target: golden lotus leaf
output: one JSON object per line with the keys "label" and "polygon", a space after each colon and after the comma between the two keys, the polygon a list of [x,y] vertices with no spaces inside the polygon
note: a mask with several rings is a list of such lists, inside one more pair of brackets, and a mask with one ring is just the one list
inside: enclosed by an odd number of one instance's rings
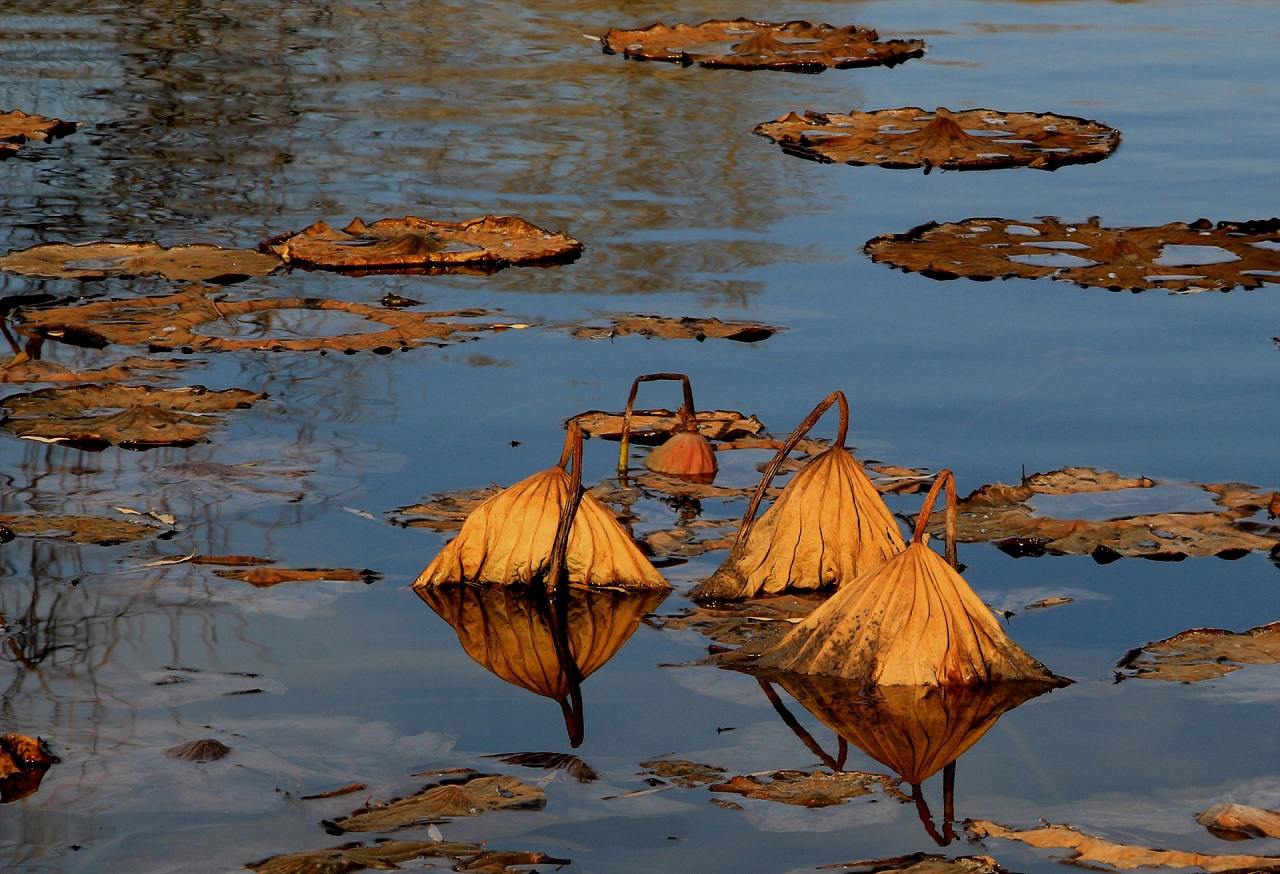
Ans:
{"label": "golden lotus leaf", "polygon": [[19,110],[15,110],[5,113],[0,113],[0,160],[7,158],[18,151],[25,142],[32,140],[50,140],[62,137],[74,132],[78,128],[75,123],[46,118],[39,115],[30,115]]}
{"label": "golden lotus leaf", "polygon": [[156,276],[175,281],[229,283],[269,274],[283,266],[281,260],[274,255],[250,250],[230,250],[207,244],[196,244],[166,248],[155,242],[135,243],[94,242],[83,244],[49,243],[10,253],[0,258],[0,270],[36,277],[94,280],[112,277],[135,277]]}
{"label": "golden lotus leaf", "polygon": [[546,806],[546,795],[542,790],[511,776],[473,774],[463,782],[452,782],[427,787],[415,795],[385,803],[368,806],[335,821],[339,827],[350,832],[386,831],[427,823],[444,818],[479,816],[487,811],[505,809],[539,810]]}
{"label": "golden lotus leaf", "polygon": [[1214,835],[1225,840],[1244,840],[1262,837],[1280,838],[1280,812],[1234,803],[1220,803],[1212,806],[1196,816],[1196,821],[1207,828]]}
{"label": "golden lotus leaf", "polygon": [[793,112],[781,118],[755,126],[754,133],[775,141],[786,153],[823,163],[872,164],[893,168],[908,168],[974,170],[1024,166],[1051,171],[1064,164],[1097,162],[1109,156],[1120,144],[1120,132],[1098,122],[1075,117],[1044,113],[1004,113],[981,108],[951,112],[941,106],[932,112],[916,107],[844,114],[807,112],[803,116]]}
{"label": "golden lotus leaf", "polygon": [[881,43],[875,30],[853,26],[837,27],[797,20],[780,23],[764,23],[741,18],[734,20],[710,20],[695,26],[681,24],[671,27],[658,23],[642,29],[611,29],[600,39],[605,54],[622,54],[631,60],[663,61],[714,68],[815,73],[830,68],[838,69],[879,65],[890,66],[924,54],[927,46],[920,40],[892,40]]}
{"label": "golden lotus leaf", "polygon": [[1213,628],[1195,628],[1130,651],[1117,663],[1118,667],[1131,671],[1133,677],[1186,683],[1219,678],[1246,665],[1268,665],[1280,663],[1280,622],[1274,622],[1239,633]]}
{"label": "golden lotus leaf", "polygon": [[584,248],[580,242],[564,234],[548,232],[518,217],[490,215],[464,222],[440,222],[409,216],[402,219],[384,219],[368,224],[357,218],[339,232],[321,221],[299,232],[280,235],[261,244],[263,250],[273,252],[287,263],[310,268],[360,273],[379,272],[436,272],[472,268],[485,272],[513,265],[544,263],[561,263],[575,259]]}
{"label": "golden lotus leaf", "polygon": [[903,233],[877,236],[866,243],[864,249],[873,261],[938,280],[1015,278],[1047,278],[1111,290],[1228,291],[1234,288],[1250,289],[1280,282],[1280,220],[1211,223],[1203,218],[1191,223],[1175,222],[1153,227],[1104,227],[1096,216],[1078,224],[1046,216],[1033,222],[996,218],[972,218],[941,224],[932,221]]}

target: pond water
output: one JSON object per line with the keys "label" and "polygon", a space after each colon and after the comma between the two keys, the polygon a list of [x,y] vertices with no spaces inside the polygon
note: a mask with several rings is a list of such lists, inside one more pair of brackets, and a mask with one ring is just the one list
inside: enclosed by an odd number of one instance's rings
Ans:
{"label": "pond water", "polygon": [[[318,823],[421,788],[424,771],[465,767],[547,781],[545,809],[500,811],[438,824],[444,838],[571,859],[571,872],[789,872],[919,852],[991,855],[1013,872],[1062,871],[1061,852],[993,839],[938,849],[912,807],[879,793],[818,810],[685,788],[602,801],[647,788],[638,764],[665,755],[747,773],[821,765],[751,676],[705,667],[670,667],[705,655],[708,637],[645,623],[583,685],[584,742],[571,750],[561,707],[489,672],[465,653],[454,630],[407,588],[452,534],[390,524],[391,511],[437,493],[511,483],[556,462],[567,417],[588,409],[621,410],[634,375],[664,370],[690,374],[700,407],[744,411],[784,435],[828,392],[843,388],[853,405],[849,441],[862,460],[955,473],[961,493],[1035,472],[1080,465],[1168,482],[1279,484],[1275,286],[1217,294],[1116,293],[1047,280],[941,281],[872,263],[860,249],[868,239],[934,221],[1051,216],[1116,226],[1269,218],[1277,213],[1280,19],[1266,0],[995,2],[625,3],[600,0],[379,2],[6,0],[0,39],[0,107],[82,122],[80,131],[52,143],[31,143],[1,165],[0,249],[107,240],[244,247],[313,224],[409,215],[452,221],[509,213],[584,241],[587,251],[573,264],[476,275],[352,276],[294,271],[229,285],[227,296],[325,298],[373,304],[394,293],[437,310],[501,309],[491,320],[532,326],[383,355],[256,352],[185,355],[167,381],[268,393],[192,448],[92,452],[0,435],[1,514],[111,514],[117,506],[175,516],[160,536],[106,547],[26,534],[0,546],[0,732],[42,737],[59,757],[36,793],[0,806],[0,867],[13,872],[229,871],[268,857],[380,836],[427,841],[427,829],[333,837]],[[1018,560],[982,543],[961,548],[966,575],[1026,650],[1075,683],[1008,712],[957,763],[955,815],[1028,827],[1045,818],[1123,843],[1214,853],[1280,854],[1280,839],[1224,843],[1192,819],[1219,800],[1280,808],[1280,673],[1262,664],[1193,684],[1115,680],[1115,664],[1132,648],[1199,626],[1241,631],[1280,619],[1276,569],[1261,550],[1231,562],[1205,558],[1173,563],[1057,556]],[[1124,144],[1104,162],[1058,169],[929,174],[796,160],[750,129],[793,110],[844,111],[914,106],[1067,113],[1121,129]],[[638,63],[603,54],[587,37],[618,27],[740,16],[872,25],[886,38],[924,38],[929,54],[897,66],[797,75]],[[787,329],[759,342],[574,337],[566,325],[629,313],[745,320]],[[190,554],[268,556],[284,567],[372,569],[376,582],[315,581],[258,588],[193,564],[145,565]],[[43,280],[0,273],[0,294],[86,299],[172,292],[163,279]],[[527,751],[574,752],[602,776],[595,783],[479,757]],[[662,570],[676,590],[653,612],[671,616],[725,555],[717,550]],[[235,335],[346,330],[353,317],[244,323]],[[232,755],[204,765],[165,757],[163,750],[207,736],[228,744]],[[691,512],[650,497],[633,506],[639,536]],[[586,482],[609,477],[617,444],[587,441]],[[834,749],[834,733],[783,692],[785,706],[822,749]],[[45,358],[72,366],[103,366],[97,351],[45,343]],[[702,501],[706,518],[734,519],[746,503],[733,497]],[[760,456],[748,451],[728,466],[732,485],[748,485]],[[851,747],[846,767],[885,774],[885,765]],[[359,782],[360,793],[312,802],[299,797]],[[678,389],[658,384],[643,396],[674,408]],[[916,513],[920,495],[890,498],[894,512]],[[941,816],[942,775],[922,787]],[[1046,596],[1075,598],[1053,609],[1020,611]],[[1165,264],[1211,264],[1175,250]]]}

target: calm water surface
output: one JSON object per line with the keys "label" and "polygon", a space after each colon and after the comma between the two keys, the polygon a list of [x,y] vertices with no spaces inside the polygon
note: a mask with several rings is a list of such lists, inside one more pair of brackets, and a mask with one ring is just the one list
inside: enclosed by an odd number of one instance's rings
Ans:
{"label": "calm water surface", "polygon": [[[435,492],[514,481],[555,462],[565,418],[585,409],[621,409],[632,376],[658,370],[690,373],[702,406],[748,411],[783,433],[833,388],[849,393],[858,456],[904,466],[955,469],[961,490],[1073,464],[1166,480],[1279,486],[1276,289],[1183,295],[1113,293],[1049,281],[939,282],[870,263],[860,245],[930,220],[1098,216],[1109,226],[1267,218],[1278,213],[1280,14],[1272,2],[827,2],[768,4],[573,2],[86,2],[3,0],[0,4],[0,106],[83,122],[79,133],[0,163],[0,252],[49,241],[133,240],[242,246],[315,222],[417,215],[448,220],[509,212],[584,240],[587,252],[573,265],[476,276],[346,277],[299,272],[246,281],[233,294],[326,297],[373,303],[391,291],[437,308],[490,307],[534,328],[384,356],[254,353],[195,356],[181,381],[270,393],[194,448],[95,452],[0,438],[1,512],[109,513],[112,506],[157,507],[180,520],[172,539],[104,547],[22,537],[0,548],[0,731],[43,736],[62,757],[34,796],[0,807],[0,868],[25,872],[228,871],[269,855],[339,845],[316,822],[420,787],[419,770],[496,766],[482,754],[570,750],[558,706],[493,676],[463,653],[455,633],[407,588],[447,536],[388,524],[386,513]],[[1266,665],[1194,685],[1113,681],[1113,663],[1131,648],[1199,625],[1241,630],[1280,618],[1276,571],[1264,555],[1165,563],[1062,557],[1017,560],[977,544],[961,549],[969,581],[992,606],[1014,608],[1054,594],[1075,602],[1011,618],[1014,639],[1075,685],[1011,711],[958,762],[956,815],[1015,823],[1068,822],[1115,840],[1206,852],[1280,853],[1280,840],[1225,844],[1191,819],[1218,800],[1280,807],[1280,673]],[[745,773],[818,764],[750,677],[711,669],[659,667],[705,654],[706,637],[645,626],[586,684],[583,758],[603,776],[589,785],[554,776],[545,811],[494,813],[441,825],[444,837],[571,858],[574,872],[784,872],[936,849],[911,807],[882,798],[816,810],[743,799],[743,811],[714,807],[705,788],[601,801],[643,787],[637,763],[665,753]],[[1122,129],[1124,145],[1104,163],[1045,172],[932,173],[820,165],[788,157],[749,129],[792,110],[844,111],[910,106],[1066,112]],[[740,15],[874,25],[886,37],[924,37],[931,52],[900,66],[807,76],[684,69],[605,56],[585,37],[618,26]],[[788,329],[762,342],[573,339],[565,323],[631,312],[752,320]],[[373,568],[378,583],[301,583],[260,590],[186,566],[139,569],[147,560],[191,553],[270,555],[285,566]],[[162,280],[40,281],[3,274],[3,295],[124,296],[170,289]],[[982,850],[960,839],[946,853],[987,852],[1015,872],[1061,871],[1050,853],[992,841]],[[206,766],[166,759],[162,750],[202,736],[223,739],[234,755]],[[719,564],[718,552],[664,570],[677,589],[658,613],[688,605],[680,595]],[[640,532],[668,525],[675,511],[652,499],[638,505]],[[587,480],[607,477],[614,444],[588,443]],[[315,803],[297,797],[359,780],[368,793]],[[807,731],[830,749],[834,734],[789,701]],[[287,336],[317,326],[283,321],[242,327]],[[95,353],[57,347],[54,360],[90,363]],[[848,767],[883,772],[883,766],[853,749]],[[941,777],[923,787],[939,813]],[[500,766],[531,782],[552,773]],[[740,502],[703,507],[734,517]]]}

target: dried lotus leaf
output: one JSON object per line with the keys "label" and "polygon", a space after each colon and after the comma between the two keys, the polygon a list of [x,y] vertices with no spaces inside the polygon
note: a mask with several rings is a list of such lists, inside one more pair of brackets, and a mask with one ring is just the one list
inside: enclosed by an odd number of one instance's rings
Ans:
{"label": "dried lotus leaf", "polygon": [[201,386],[166,389],[137,386],[87,384],[45,389],[0,399],[0,407],[9,411],[2,427],[21,438],[63,443],[89,449],[100,449],[110,445],[133,449],[146,449],[159,446],[184,446],[203,441],[213,423],[208,414],[248,408],[266,396],[241,389],[211,391]]}
{"label": "dried lotus leaf", "polygon": [[846,114],[807,112],[803,116],[793,112],[779,119],[757,125],[753,132],[774,141],[788,154],[824,163],[873,164],[898,169],[930,169],[979,170],[1023,166],[1050,171],[1066,164],[1091,163],[1105,159],[1120,145],[1120,132],[1096,121],[1047,113],[1005,113],[984,109],[953,111],[940,107],[932,113],[917,107]]}
{"label": "dried lotus leaf", "polygon": [[476,775],[464,782],[430,786],[413,796],[362,809],[335,821],[340,828],[352,832],[386,831],[425,823],[444,818],[477,816],[489,810],[512,809],[539,810],[546,806],[546,795],[542,790],[507,775]]}
{"label": "dried lotus leaf", "polygon": [[733,321],[725,322],[717,318],[669,317],[636,314],[612,317],[607,325],[581,324],[570,326],[573,337],[581,339],[610,339],[634,334],[648,338],[704,340],[710,338],[752,343],[765,339],[786,328],[750,322]]}
{"label": "dried lotus leaf", "polygon": [[962,856],[950,859],[940,855],[918,852],[909,855],[883,859],[848,862],[824,867],[837,868],[849,874],[1013,874],[988,856]]}
{"label": "dried lotus leaf", "polygon": [[725,783],[710,786],[711,792],[734,793],[744,796],[811,808],[819,808],[843,803],[850,799],[872,794],[877,791],[892,792],[897,789],[897,781],[889,776],[855,771],[841,771],[831,774],[819,771],[809,772],[785,770],[766,775],[735,776]]}
{"label": "dried lotus leaf", "polygon": [[1214,628],[1195,628],[1130,651],[1116,665],[1132,672],[1128,676],[1186,683],[1219,678],[1246,665],[1267,665],[1280,663],[1280,622],[1275,622],[1238,633]]}
{"label": "dried lotus leaf", "polygon": [[487,216],[463,222],[440,222],[409,216],[402,219],[384,219],[367,224],[357,218],[341,232],[320,221],[300,232],[280,235],[261,244],[261,249],[275,253],[288,264],[317,269],[362,273],[423,271],[438,272],[475,267],[491,270],[514,265],[564,263],[576,259],[583,249],[582,243],[564,234],[548,232],[516,216]]}
{"label": "dried lotus leaf", "polygon": [[611,29],[600,39],[605,54],[621,54],[632,60],[676,62],[686,66],[694,63],[710,68],[816,73],[832,67],[838,69],[879,65],[891,66],[924,54],[927,46],[920,40],[893,40],[881,42],[876,31],[855,26],[837,27],[797,20],[781,23],[756,22],[742,18],[735,20],[709,20],[699,25],[680,24],[671,27],[658,23],[646,28],[629,30]]}
{"label": "dried lotus leaf", "polygon": [[[765,427],[757,418],[735,411],[704,411],[694,414],[699,432],[709,439],[719,441],[732,441],[761,433]],[[683,426],[677,413],[664,409],[634,411],[632,415],[630,441],[638,443],[656,443],[680,431]],[[622,440],[625,414],[591,410],[572,417],[587,436],[611,440]]]}
{"label": "dried lotus leaf", "polygon": [[255,567],[249,570],[230,571],[226,570],[214,570],[216,576],[248,583],[257,588],[268,588],[285,582],[330,581],[343,581],[372,583],[380,576],[367,569],[338,568],[334,569],[299,569],[268,567]]}
{"label": "dried lotus leaf", "polygon": [[998,218],[972,218],[952,223],[927,222],[902,234],[877,236],[863,247],[872,260],[934,279],[1048,278],[1117,291],[1167,290],[1172,291],[1251,289],[1280,282],[1280,220],[1211,223],[1203,219],[1190,223],[1175,222],[1153,227],[1102,227],[1097,216],[1079,224],[1048,217],[1027,222]]}
{"label": "dried lotus leaf", "polygon": [[1212,806],[1196,816],[1196,821],[1207,828],[1214,835],[1225,840],[1244,840],[1261,837],[1280,838],[1280,812],[1234,803],[1220,803]]}
{"label": "dried lotus leaf", "polygon": [[618,467],[619,481],[625,485],[629,466],[629,450],[634,414],[634,406],[640,383],[656,381],[681,381],[683,388],[684,402],[677,412],[680,423],[678,431],[650,453],[644,460],[645,467],[658,473],[693,483],[710,484],[714,479],[718,469],[714,450],[706,436],[702,434],[697,419],[690,379],[684,374],[664,372],[637,376],[633,382],[625,408]]}
{"label": "dried lotus leaf", "polygon": [[51,751],[42,739],[14,733],[0,736],[0,804],[13,802],[29,796],[37,791],[45,774],[52,765],[61,763],[61,759]]}
{"label": "dried lotus leaf", "polygon": [[78,124],[57,119],[51,119],[38,115],[30,115],[19,110],[14,110],[6,113],[0,113],[0,160],[7,158],[18,151],[25,142],[32,140],[46,141],[62,137],[74,132]]}
{"label": "dried lotus leaf", "polygon": [[137,541],[160,533],[161,529],[147,521],[122,520],[110,517],[78,515],[34,515],[0,514],[0,521],[15,534],[21,536],[41,536],[67,540],[78,543],[91,543],[104,546]]}
{"label": "dried lotus leaf", "polygon": [[219,760],[224,758],[232,752],[231,748],[214,739],[201,739],[165,750],[165,755],[170,758],[178,759],[200,763]]}
{"label": "dried lotus leaf", "polygon": [[269,274],[283,266],[281,260],[273,255],[252,250],[230,250],[207,244],[195,244],[166,248],[155,242],[137,243],[94,242],[83,244],[49,243],[10,253],[0,258],[0,270],[36,277],[91,280],[153,276],[175,281],[229,283]]}
{"label": "dried lotus leaf", "polygon": [[153,380],[159,377],[163,372],[186,367],[185,361],[161,360],[134,356],[102,368],[73,371],[50,361],[29,359],[20,361],[16,359],[0,367],[0,383],[11,383],[46,382],[50,383],[116,381],[137,377],[143,377]]}

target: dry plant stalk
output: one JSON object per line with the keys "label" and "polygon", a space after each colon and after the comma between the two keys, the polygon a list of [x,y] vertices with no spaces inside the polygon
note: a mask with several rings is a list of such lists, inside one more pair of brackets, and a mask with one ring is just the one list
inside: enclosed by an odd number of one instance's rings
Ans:
{"label": "dry plant stalk", "polygon": [[[1008,638],[993,614],[955,570],[954,523],[955,488],[952,472],[943,470],[925,500],[911,544],[901,553],[842,589],[759,657],[760,668],[860,680],[864,686],[947,686],[1018,681],[1058,682],[1056,677]],[[927,546],[925,527],[938,494],[945,486],[947,493],[947,561]]]}
{"label": "dry plant stalk", "polygon": [[[415,588],[476,582],[500,585],[544,585],[554,589],[566,569],[569,585],[614,587],[667,591],[670,587],[610,511],[581,487],[582,431],[570,420],[562,457],[556,466],[527,478],[485,501],[468,516],[458,536],[447,544],[413,584]],[[559,553],[563,555],[563,568],[556,567],[556,540],[563,540]]]}
{"label": "dry plant stalk", "polygon": [[690,380],[685,374],[669,373],[655,373],[638,376],[633,382],[624,412],[618,468],[619,478],[625,481],[627,477],[632,416],[639,385],[647,381],[678,380],[683,382],[684,404],[679,409],[680,430],[645,457],[644,466],[651,470],[706,485],[713,481],[718,470],[715,452],[707,438],[699,432]]}
{"label": "dry plant stalk", "polygon": [[[896,521],[861,466],[844,446],[848,422],[848,404],[843,392],[836,391],[822,401],[796,429],[768,465],[745,514],[735,545],[718,571],[691,592],[693,598],[734,600],[766,594],[841,587],[905,549]],[[792,449],[826,411],[838,401],[840,409],[840,426],[834,445],[809,461],[754,527],[753,520],[766,491]]]}

